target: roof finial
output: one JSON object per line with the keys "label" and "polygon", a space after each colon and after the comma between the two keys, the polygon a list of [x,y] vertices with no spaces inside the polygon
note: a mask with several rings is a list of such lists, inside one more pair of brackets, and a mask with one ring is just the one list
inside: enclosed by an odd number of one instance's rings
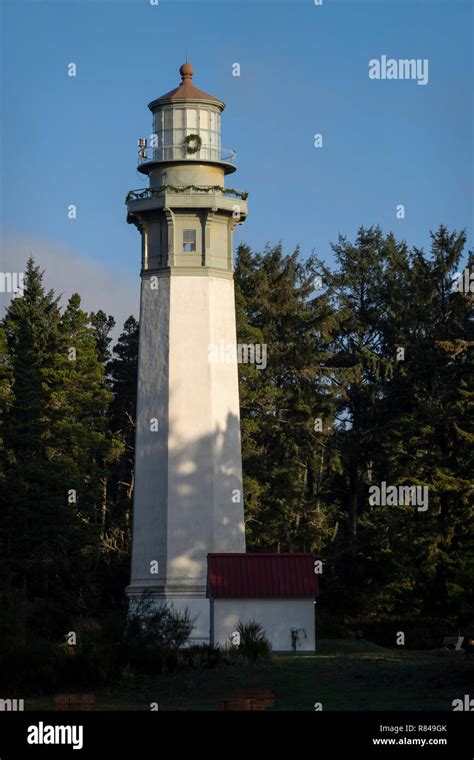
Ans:
{"label": "roof finial", "polygon": [[[183,81],[186,79],[192,79],[193,73],[193,67],[186,61],[186,63],[181,66],[179,71]],[[187,59],[187,54],[186,57]]]}

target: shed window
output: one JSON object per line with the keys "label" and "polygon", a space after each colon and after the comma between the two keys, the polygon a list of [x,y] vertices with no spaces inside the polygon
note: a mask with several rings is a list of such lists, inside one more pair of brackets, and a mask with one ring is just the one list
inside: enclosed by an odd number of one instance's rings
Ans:
{"label": "shed window", "polygon": [[196,252],[196,229],[184,229],[183,232],[183,252]]}

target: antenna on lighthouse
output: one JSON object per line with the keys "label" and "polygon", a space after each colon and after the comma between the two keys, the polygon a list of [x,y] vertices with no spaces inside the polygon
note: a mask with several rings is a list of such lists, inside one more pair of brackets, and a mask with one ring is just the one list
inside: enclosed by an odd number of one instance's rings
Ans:
{"label": "antenna on lighthouse", "polygon": [[138,154],[140,162],[141,163],[147,160],[148,156],[147,151],[147,138],[139,138],[138,140],[138,144],[139,150]]}

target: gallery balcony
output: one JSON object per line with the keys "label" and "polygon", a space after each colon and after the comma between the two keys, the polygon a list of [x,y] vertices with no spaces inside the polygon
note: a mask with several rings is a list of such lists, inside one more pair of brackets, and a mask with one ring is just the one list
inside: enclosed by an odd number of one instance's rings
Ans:
{"label": "gallery balcony", "polygon": [[127,205],[132,201],[150,200],[161,197],[167,193],[172,194],[181,194],[186,195],[203,194],[207,195],[212,194],[219,195],[227,198],[247,201],[248,197],[248,192],[220,186],[200,185],[193,185],[178,187],[179,186],[164,185],[156,188],[142,188],[134,190],[130,190],[125,200]]}
{"label": "gallery balcony", "polygon": [[181,162],[184,161],[192,163],[216,163],[224,165],[226,174],[234,172],[236,168],[236,158],[237,154],[235,150],[228,148],[224,148],[207,144],[200,144],[199,148],[190,152],[189,147],[185,143],[180,144],[159,146],[160,147],[140,146],[138,153],[138,171],[144,174],[149,174],[150,170],[158,164],[177,161]]}
{"label": "gallery balcony", "polygon": [[125,200],[130,215],[162,208],[187,209],[185,208],[200,209],[218,208],[227,213],[235,213],[236,206],[243,221],[247,215],[247,206],[248,192],[216,185],[191,185],[183,186],[163,185],[159,187],[142,188],[129,191]]}

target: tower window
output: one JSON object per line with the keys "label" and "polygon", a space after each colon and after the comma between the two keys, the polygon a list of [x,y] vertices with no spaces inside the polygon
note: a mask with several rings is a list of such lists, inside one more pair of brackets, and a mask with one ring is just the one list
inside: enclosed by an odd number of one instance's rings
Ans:
{"label": "tower window", "polygon": [[196,229],[184,229],[183,232],[183,252],[196,252]]}

